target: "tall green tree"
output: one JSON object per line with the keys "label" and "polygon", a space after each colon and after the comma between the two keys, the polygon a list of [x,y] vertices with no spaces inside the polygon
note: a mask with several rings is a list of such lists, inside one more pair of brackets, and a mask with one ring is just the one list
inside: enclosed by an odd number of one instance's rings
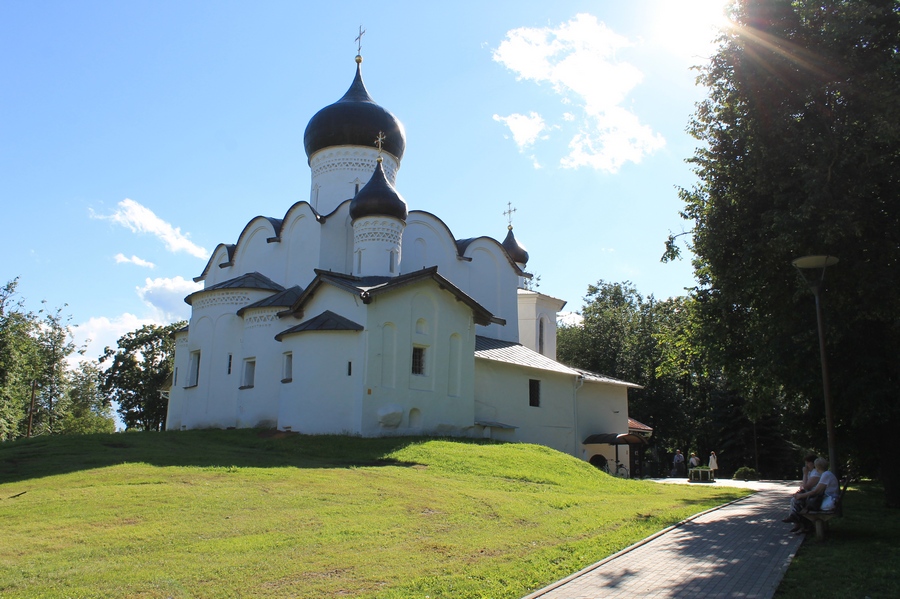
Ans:
{"label": "tall green tree", "polygon": [[0,288],[0,440],[12,440],[25,433],[20,429],[27,420],[32,385],[39,362],[40,349],[37,342],[38,324],[36,316],[24,308],[24,301],[17,296],[18,279],[13,279]]}
{"label": "tall green tree", "polygon": [[824,451],[825,433],[815,314],[811,293],[790,265],[793,258],[810,254],[839,256],[840,263],[828,269],[824,301],[839,456],[883,476],[888,504],[900,507],[900,474],[890,461],[896,450],[888,444],[900,424],[900,318],[900,285],[896,274],[900,260],[900,5],[896,0],[736,0],[732,17],[735,26],[722,35],[717,53],[700,73],[699,82],[709,88],[708,98],[699,104],[690,130],[702,144],[691,160],[701,183],[681,193],[685,218],[692,221],[699,314],[712,355],[726,374],[730,384],[752,402],[746,413],[764,414],[785,404],[795,410],[811,441]]}
{"label": "tall green tree", "polygon": [[657,461],[658,474],[668,470],[670,457],[677,447],[685,451],[717,452],[723,474],[744,466],[754,467],[770,477],[796,474],[792,470],[799,461],[798,451],[791,448],[790,440],[795,434],[781,415],[782,407],[779,402],[752,402],[728,383],[725,373],[710,358],[696,300],[689,297],[677,297],[658,302],[652,295],[645,298],[629,283],[608,283],[601,281],[588,287],[581,326],[560,327],[558,339],[558,356],[563,362],[639,384],[642,388],[629,390],[629,414],[654,428],[649,458]]}
{"label": "tall green tree", "polygon": [[70,371],[69,389],[68,393],[69,409],[60,426],[60,431],[65,434],[115,433],[115,422],[109,398],[104,394],[101,388],[103,375],[98,362],[82,360],[78,367]]}
{"label": "tall green tree", "polygon": [[162,430],[166,420],[167,400],[163,392],[170,384],[173,372],[174,354],[174,342],[171,335],[186,324],[182,321],[167,326],[147,325],[126,334],[118,340],[117,349],[107,347],[100,363],[110,362],[102,383],[102,389],[108,396],[119,404],[118,412],[128,429],[151,431]]}
{"label": "tall green tree", "polygon": [[75,351],[71,328],[69,324],[69,317],[63,316],[63,308],[54,311],[40,310],[38,315],[43,315],[37,328],[36,340],[39,348],[38,361],[34,374],[38,389],[33,417],[32,434],[52,434],[61,432],[61,423],[65,418],[69,409],[69,376],[67,360]]}

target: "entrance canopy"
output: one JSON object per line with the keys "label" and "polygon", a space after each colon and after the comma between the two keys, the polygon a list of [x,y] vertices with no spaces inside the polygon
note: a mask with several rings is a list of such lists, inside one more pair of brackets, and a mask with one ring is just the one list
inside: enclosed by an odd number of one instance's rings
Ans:
{"label": "entrance canopy", "polygon": [[586,445],[591,444],[630,445],[640,445],[647,444],[647,439],[636,434],[612,433],[592,434],[582,442]]}

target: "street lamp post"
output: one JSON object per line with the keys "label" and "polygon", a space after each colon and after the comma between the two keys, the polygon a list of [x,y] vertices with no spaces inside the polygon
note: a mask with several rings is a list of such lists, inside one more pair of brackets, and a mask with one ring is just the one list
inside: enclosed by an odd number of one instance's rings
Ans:
{"label": "street lamp post", "polygon": [[[801,257],[791,261],[793,265],[809,285],[814,295],[816,309],[821,367],[823,384],[829,465],[832,472],[838,473],[838,466],[835,445],[831,395],[826,352],[821,296],[826,268],[839,262],[838,257],[830,256],[814,255]],[[811,279],[804,274],[803,269],[810,270],[820,270],[822,274]]]}

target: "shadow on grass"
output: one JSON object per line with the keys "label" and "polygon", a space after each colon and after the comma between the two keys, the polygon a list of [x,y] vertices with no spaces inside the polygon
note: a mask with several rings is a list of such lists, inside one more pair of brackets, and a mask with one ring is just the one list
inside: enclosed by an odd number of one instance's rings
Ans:
{"label": "shadow on grass", "polygon": [[833,597],[900,597],[900,579],[897,575],[897,565],[900,561],[900,510],[885,507],[884,487],[877,482],[865,481],[850,485],[844,500],[844,516],[830,520],[825,541],[808,538],[798,552],[776,594],[777,599],[789,599],[814,596],[826,599]]}
{"label": "shadow on grass", "polygon": [[[126,463],[147,463],[155,466],[336,468],[393,466],[410,467],[418,465],[386,458],[389,454],[410,445],[433,439],[421,437],[391,437],[369,438],[335,435],[302,435],[255,429],[201,430],[196,431],[123,433],[45,437],[0,443],[0,484]],[[481,440],[456,439],[466,443],[485,443]]]}

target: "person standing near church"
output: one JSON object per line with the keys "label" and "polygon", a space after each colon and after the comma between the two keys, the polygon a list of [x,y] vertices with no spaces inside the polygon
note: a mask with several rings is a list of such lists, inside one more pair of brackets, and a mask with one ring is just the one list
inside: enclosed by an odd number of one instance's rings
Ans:
{"label": "person standing near church", "polygon": [[711,451],[709,459],[709,467],[711,471],[711,475],[712,479],[715,479],[716,473],[717,468],[718,470],[717,457],[715,451]]}

